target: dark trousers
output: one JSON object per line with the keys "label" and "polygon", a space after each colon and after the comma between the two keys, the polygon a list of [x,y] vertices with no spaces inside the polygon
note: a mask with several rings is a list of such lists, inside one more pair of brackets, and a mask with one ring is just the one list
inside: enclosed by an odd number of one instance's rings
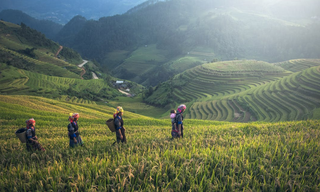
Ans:
{"label": "dark trousers", "polygon": [[[115,144],[116,142],[119,143],[121,141],[122,143],[126,143],[125,129],[124,128],[120,128],[122,129],[116,130],[116,137],[117,141],[112,144]],[[120,132],[121,132],[121,133],[123,137],[121,140]]]}
{"label": "dark trousers", "polygon": [[181,134],[179,137],[178,133],[179,132],[173,131],[171,132],[172,138],[180,138],[180,137],[183,138],[183,129],[181,129]]}
{"label": "dark trousers", "polygon": [[35,151],[33,150],[45,151],[45,149],[39,144],[41,143],[37,143],[33,141],[28,141],[26,144],[28,152],[29,151]]}

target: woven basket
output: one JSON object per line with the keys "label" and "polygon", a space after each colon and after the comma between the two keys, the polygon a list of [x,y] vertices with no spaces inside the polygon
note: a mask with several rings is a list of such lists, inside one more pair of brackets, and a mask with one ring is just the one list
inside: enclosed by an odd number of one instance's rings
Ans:
{"label": "woven basket", "polygon": [[22,128],[18,129],[15,133],[16,135],[22,143],[26,143],[27,139],[26,138],[26,128]]}
{"label": "woven basket", "polygon": [[114,119],[110,119],[106,121],[106,123],[111,132],[115,132],[116,130],[115,131]]}

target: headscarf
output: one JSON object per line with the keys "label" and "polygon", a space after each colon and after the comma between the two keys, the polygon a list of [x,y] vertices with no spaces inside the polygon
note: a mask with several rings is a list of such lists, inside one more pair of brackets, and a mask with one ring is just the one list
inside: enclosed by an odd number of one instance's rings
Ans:
{"label": "headscarf", "polygon": [[185,109],[186,109],[186,105],[184,104],[182,104],[178,107],[177,112],[178,110],[180,114],[184,108]]}
{"label": "headscarf", "polygon": [[30,126],[31,125],[37,121],[33,120],[35,119],[33,118],[26,120],[26,125],[28,129]]}
{"label": "headscarf", "polygon": [[115,110],[113,117],[115,118],[118,114],[118,113],[123,112],[124,112],[123,108],[120,106],[118,106]]}
{"label": "headscarf", "polygon": [[72,123],[76,117],[78,120],[79,116],[79,113],[70,113],[69,116],[69,121]]}

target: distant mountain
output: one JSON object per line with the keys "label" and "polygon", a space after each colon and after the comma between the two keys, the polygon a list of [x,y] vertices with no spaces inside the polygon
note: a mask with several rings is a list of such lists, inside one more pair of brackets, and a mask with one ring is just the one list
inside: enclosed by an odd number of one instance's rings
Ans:
{"label": "distant mountain", "polygon": [[[150,85],[154,86],[176,74],[190,68],[212,60],[230,60],[241,58],[261,60],[271,62],[276,62],[298,58],[318,58],[320,51],[319,41],[320,37],[320,23],[310,17],[314,12],[307,14],[305,10],[319,9],[312,6],[319,4],[314,0],[309,0],[308,6],[296,1],[290,2],[290,7],[304,14],[294,16],[289,12],[281,17],[277,16],[283,8],[273,12],[273,7],[278,5],[279,1],[263,1],[259,3],[255,3],[251,0],[244,1],[244,5],[234,0],[221,1],[203,0],[172,0],[170,1],[148,1],[130,10],[126,14],[100,18],[98,21],[78,19],[79,17],[73,20],[64,27],[63,34],[58,35],[57,40],[61,43],[73,48],[86,57],[98,60],[108,71],[112,70],[115,76],[135,81],[144,85]],[[75,31],[71,26],[78,26]]]}
{"label": "distant mountain", "polygon": [[0,0],[0,10],[11,9],[20,10],[37,19],[42,20],[44,19],[53,21],[57,23],[64,24],[68,22],[72,18],[77,15],[81,15],[89,19],[93,19],[97,20],[101,17],[108,16],[125,13],[126,11],[139,4],[146,0],[89,0],[57,0],[53,1],[33,0]]}
{"label": "distant mountain", "polygon": [[47,38],[54,39],[59,31],[63,28],[63,25],[55,23],[55,22],[47,20],[40,20],[36,19],[21,11],[17,10],[4,10],[0,12],[0,19],[4,20],[5,21],[17,24],[19,24],[23,23],[32,28],[46,35]]}
{"label": "distant mountain", "polygon": [[75,34],[76,36],[79,32],[84,26],[87,21],[86,18],[85,18],[81,16],[76,16],[70,20],[56,35],[54,39],[58,40],[59,42],[63,42],[65,46],[71,45],[74,43],[73,41]]}

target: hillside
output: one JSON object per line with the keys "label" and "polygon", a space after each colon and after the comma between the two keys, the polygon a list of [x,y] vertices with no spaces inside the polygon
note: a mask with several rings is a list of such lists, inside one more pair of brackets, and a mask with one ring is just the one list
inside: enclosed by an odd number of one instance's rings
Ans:
{"label": "hillside", "polygon": [[[175,76],[174,78],[157,86],[153,92],[146,95],[145,101],[152,104],[164,106],[168,109],[173,106],[183,102],[188,103],[187,118],[226,121],[246,122],[251,121],[283,121],[300,120],[314,118],[319,118],[320,98],[319,86],[320,68],[320,60],[310,60],[300,59],[274,64],[255,61],[237,61],[221,62],[206,64],[193,68]],[[291,71],[286,71],[279,66]]]}
{"label": "hillside", "polygon": [[[111,146],[115,139],[115,134],[110,132],[105,125],[105,120],[111,117],[114,108],[92,104],[72,104],[44,98],[31,96],[6,96],[0,95],[1,132],[0,137],[1,151],[0,162],[0,188],[7,191],[51,191],[113,191],[231,191],[317,191],[319,183],[319,165],[320,139],[319,120],[313,120],[294,122],[270,123],[234,123],[197,120],[185,120],[185,138],[178,140],[170,140],[170,120],[158,120],[131,113],[125,111],[124,116],[128,143]],[[36,121],[37,135],[46,152],[27,152],[25,146],[15,137],[14,132],[19,128],[25,126],[25,120],[33,116]],[[68,147],[67,128],[69,112],[80,112],[79,129],[86,146],[72,149]]]}
{"label": "hillside", "polygon": [[0,37],[1,47],[7,49],[14,52],[20,53],[20,55],[24,55],[40,61],[68,68],[72,67],[76,68],[76,66],[71,64],[78,64],[82,62],[81,56],[77,52],[65,46],[59,54],[60,59],[55,58],[55,56],[60,47],[60,45],[48,39],[41,33],[29,27],[22,23],[20,26],[15,24],[3,21],[0,21]]}
{"label": "hillside", "polygon": [[[1,70],[0,77],[0,90],[1,94],[16,95],[33,95],[78,102],[83,103],[91,103],[97,101],[101,101],[121,95],[118,90],[110,86],[112,78],[109,74],[100,73],[101,69],[94,64],[95,61],[87,63],[82,69],[76,65],[82,63],[82,58],[78,53],[67,47],[62,47],[58,44],[46,38],[40,33],[22,24],[21,26],[2,21],[0,23],[0,66]],[[100,78],[96,80],[92,80],[92,72],[98,73]],[[57,55],[59,49],[63,49]],[[82,77],[89,80],[81,80]]]}
{"label": "hillside", "polygon": [[75,97],[81,99],[85,99],[91,101],[99,101],[102,99],[109,99],[116,96],[121,95],[117,90],[112,87],[102,79],[83,80],[74,78],[59,77],[55,76],[50,76],[19,69],[12,67],[7,66],[4,64],[0,64],[0,68],[2,72],[0,76],[0,86],[1,84],[0,92],[1,94],[20,95],[39,95],[45,97],[60,99],[59,98],[64,95],[70,96],[65,98],[67,101],[71,97]]}

